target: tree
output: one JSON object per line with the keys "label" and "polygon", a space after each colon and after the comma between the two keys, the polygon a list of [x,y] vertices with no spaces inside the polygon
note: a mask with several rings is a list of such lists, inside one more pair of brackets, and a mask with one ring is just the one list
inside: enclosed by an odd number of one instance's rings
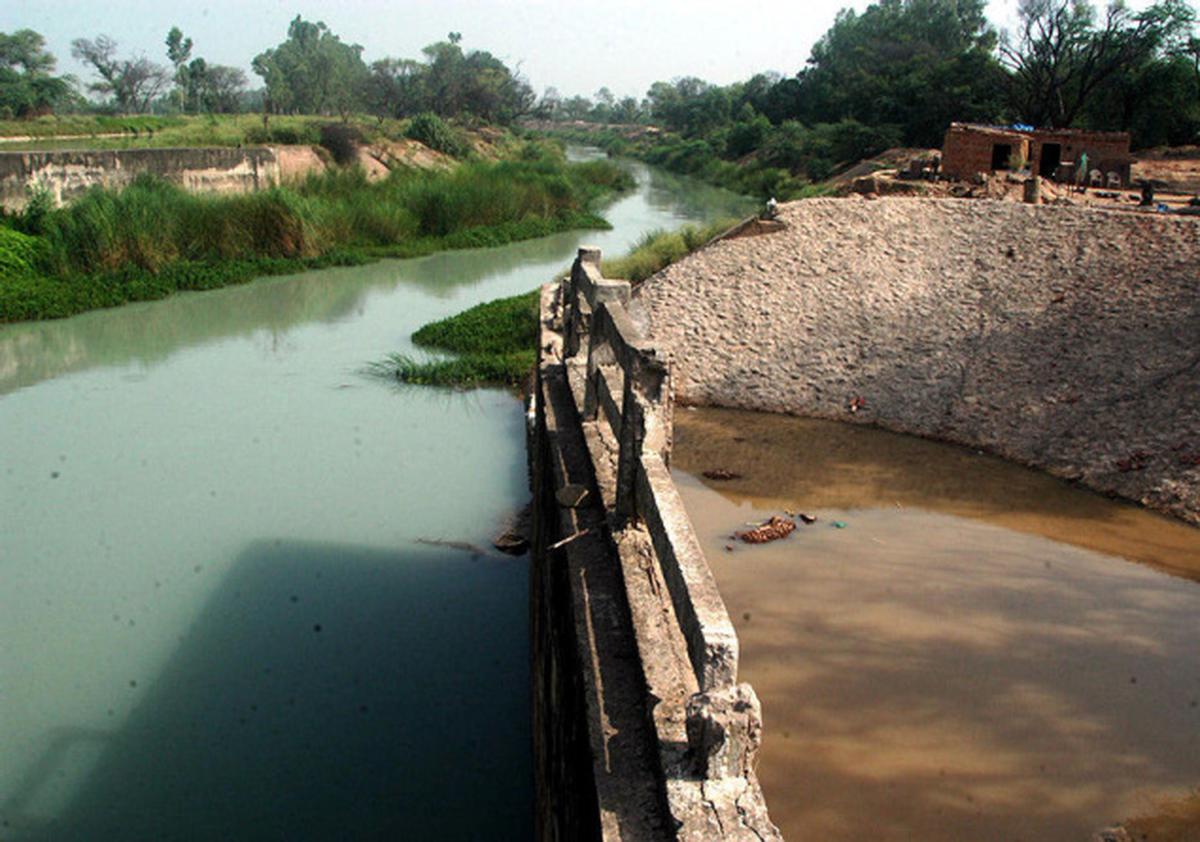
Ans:
{"label": "tree", "polygon": [[594,106],[590,99],[581,95],[580,94],[560,102],[559,112],[563,119],[572,121],[575,120],[583,120],[589,116]]}
{"label": "tree", "polygon": [[1088,0],[1021,0],[1017,35],[1005,38],[1000,47],[1001,60],[1011,72],[1010,101],[1014,111],[1027,123],[1057,127],[1074,126],[1083,114],[1090,99],[1109,81],[1144,66],[1163,49],[1180,45],[1193,24],[1194,14],[1184,0],[1164,0],[1135,15],[1120,1],[1110,4],[1101,19]]}
{"label": "tree", "polygon": [[544,91],[533,110],[533,115],[540,119],[551,120],[558,119],[562,104],[562,98],[558,89],[549,85]]}
{"label": "tree", "polygon": [[633,97],[624,97],[612,107],[612,121],[619,123],[636,123],[642,116],[637,99]]}
{"label": "tree", "polygon": [[651,115],[654,120],[671,129],[689,136],[699,136],[730,122],[731,102],[727,91],[695,77],[683,77],[669,83],[660,81],[653,84],[647,94]]}
{"label": "tree", "polygon": [[274,110],[282,112],[323,114],[338,113],[344,118],[357,107],[368,75],[368,70],[361,57],[362,46],[343,43],[323,22],[308,22],[298,15],[289,25],[287,40],[255,57],[252,64],[254,70],[264,81],[268,98]]}
{"label": "tree", "polygon": [[[785,115],[812,125],[852,119],[868,125],[895,125],[901,127],[906,143],[935,146],[952,120],[995,121],[1003,107],[1004,71],[993,55],[998,37],[984,15],[985,0],[878,0],[859,14],[843,9],[832,26],[814,46],[806,68],[799,73],[794,112]],[[781,116],[764,107],[774,122]]]}
{"label": "tree", "polygon": [[170,75],[167,70],[143,57],[128,59],[118,59],[116,55],[117,43],[107,35],[100,35],[95,40],[77,39],[72,42],[72,53],[78,59],[91,65],[100,79],[88,86],[93,92],[112,96],[115,107],[121,112],[144,112],[149,110],[151,103],[169,83]]}
{"label": "tree", "polygon": [[446,40],[429,45],[421,50],[426,59],[421,76],[425,107],[443,118],[470,115],[491,122],[508,123],[533,110],[536,99],[532,89],[517,71],[510,70],[502,61],[486,51],[464,52],[461,47],[461,33],[451,32]]}
{"label": "tree", "polygon": [[185,110],[185,104],[193,95],[189,88],[187,63],[191,55],[193,43],[191,38],[184,38],[183,34],[179,27],[173,25],[166,38],[167,55],[175,69],[174,78],[176,87],[177,103],[180,110]]}
{"label": "tree", "polygon": [[364,103],[370,112],[382,117],[400,117],[416,114],[425,110],[423,66],[415,60],[386,58],[372,63],[364,91]]}
{"label": "tree", "polygon": [[33,30],[24,29],[11,33],[0,33],[0,110],[11,116],[24,117],[52,110],[67,100],[71,93],[70,77],[56,77],[51,75],[56,65],[55,56],[45,51],[45,38]]}

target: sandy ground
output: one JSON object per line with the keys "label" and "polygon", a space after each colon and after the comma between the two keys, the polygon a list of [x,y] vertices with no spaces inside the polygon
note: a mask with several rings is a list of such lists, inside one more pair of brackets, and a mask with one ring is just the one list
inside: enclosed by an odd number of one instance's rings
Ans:
{"label": "sandy ground", "polygon": [[[415,140],[404,139],[385,141],[358,148],[357,153],[358,163],[365,171],[369,180],[374,181],[385,179],[393,168],[402,167],[424,170],[446,170],[456,165],[454,159],[433,150]],[[272,147],[279,162],[281,179],[286,182],[301,180],[311,173],[325,171],[326,165],[314,147],[305,145]]]}
{"label": "sandy ground", "polygon": [[665,348],[675,367],[675,387],[681,400],[850,420],[978,447],[1200,524],[1200,223],[1186,218],[1061,206],[1034,207],[1002,201],[897,198],[876,200],[818,199],[782,205],[783,233],[719,242],[650,278],[637,292],[635,312],[653,342]]}
{"label": "sandy ground", "polygon": [[310,173],[315,172],[319,173],[325,171],[325,165],[313,147],[305,146],[279,146],[271,147],[279,163],[281,181],[288,182],[302,180]]}

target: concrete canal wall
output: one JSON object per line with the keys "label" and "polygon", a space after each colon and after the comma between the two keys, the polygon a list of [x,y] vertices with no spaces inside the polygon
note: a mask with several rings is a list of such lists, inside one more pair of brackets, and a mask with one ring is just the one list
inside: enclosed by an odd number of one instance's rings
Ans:
{"label": "concrete canal wall", "polygon": [[759,703],[751,687],[737,682],[738,639],[668,471],[671,450],[672,378],[657,351],[643,340],[629,319],[630,284],[601,277],[599,250],[582,249],[568,280],[542,289],[540,349],[530,446],[534,495],[534,559],[531,580],[538,839],[545,840],[769,840],[781,838],[769,819],[754,768],[763,728]]}
{"label": "concrete canal wall", "polygon": [[157,175],[193,191],[236,193],[256,191],[324,166],[310,147],[282,149],[274,147],[157,148],[106,150],[0,152],[0,205],[9,212],[22,210],[28,200],[30,187],[48,190],[55,204],[62,205],[94,186],[121,187],[143,174]]}
{"label": "concrete canal wall", "polygon": [[784,230],[763,236],[721,240],[653,276],[635,292],[631,313],[669,363],[678,397],[687,402],[791,413],[864,423],[980,448],[1200,524],[1200,222],[1188,217],[1064,206],[1030,206],[996,200],[897,199],[813,199],[781,206]]}

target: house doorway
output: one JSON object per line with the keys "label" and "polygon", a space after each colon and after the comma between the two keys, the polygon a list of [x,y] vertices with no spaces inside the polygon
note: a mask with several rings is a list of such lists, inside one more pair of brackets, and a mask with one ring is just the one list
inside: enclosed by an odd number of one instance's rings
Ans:
{"label": "house doorway", "polygon": [[1012,144],[1000,144],[998,143],[993,145],[992,155],[991,170],[996,171],[1010,169],[1010,161],[1012,154]]}
{"label": "house doorway", "polygon": [[1062,149],[1060,144],[1054,143],[1043,143],[1041,146],[1041,151],[1038,171],[1040,176],[1047,178],[1053,178],[1056,171],[1061,163]]}

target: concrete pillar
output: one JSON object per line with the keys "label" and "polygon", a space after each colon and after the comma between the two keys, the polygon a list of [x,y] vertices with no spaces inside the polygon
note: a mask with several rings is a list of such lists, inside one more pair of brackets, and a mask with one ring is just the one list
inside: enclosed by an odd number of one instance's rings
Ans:
{"label": "concrete pillar", "polygon": [[1041,203],[1041,179],[1039,175],[1035,175],[1025,181],[1024,186],[1024,199],[1025,203],[1036,205]]}
{"label": "concrete pillar", "polygon": [[696,694],[688,700],[686,726],[689,750],[695,764],[695,771],[704,778],[711,780],[745,777],[753,773],[762,739],[762,724],[761,705],[751,686],[747,684],[741,684],[721,690]]}

